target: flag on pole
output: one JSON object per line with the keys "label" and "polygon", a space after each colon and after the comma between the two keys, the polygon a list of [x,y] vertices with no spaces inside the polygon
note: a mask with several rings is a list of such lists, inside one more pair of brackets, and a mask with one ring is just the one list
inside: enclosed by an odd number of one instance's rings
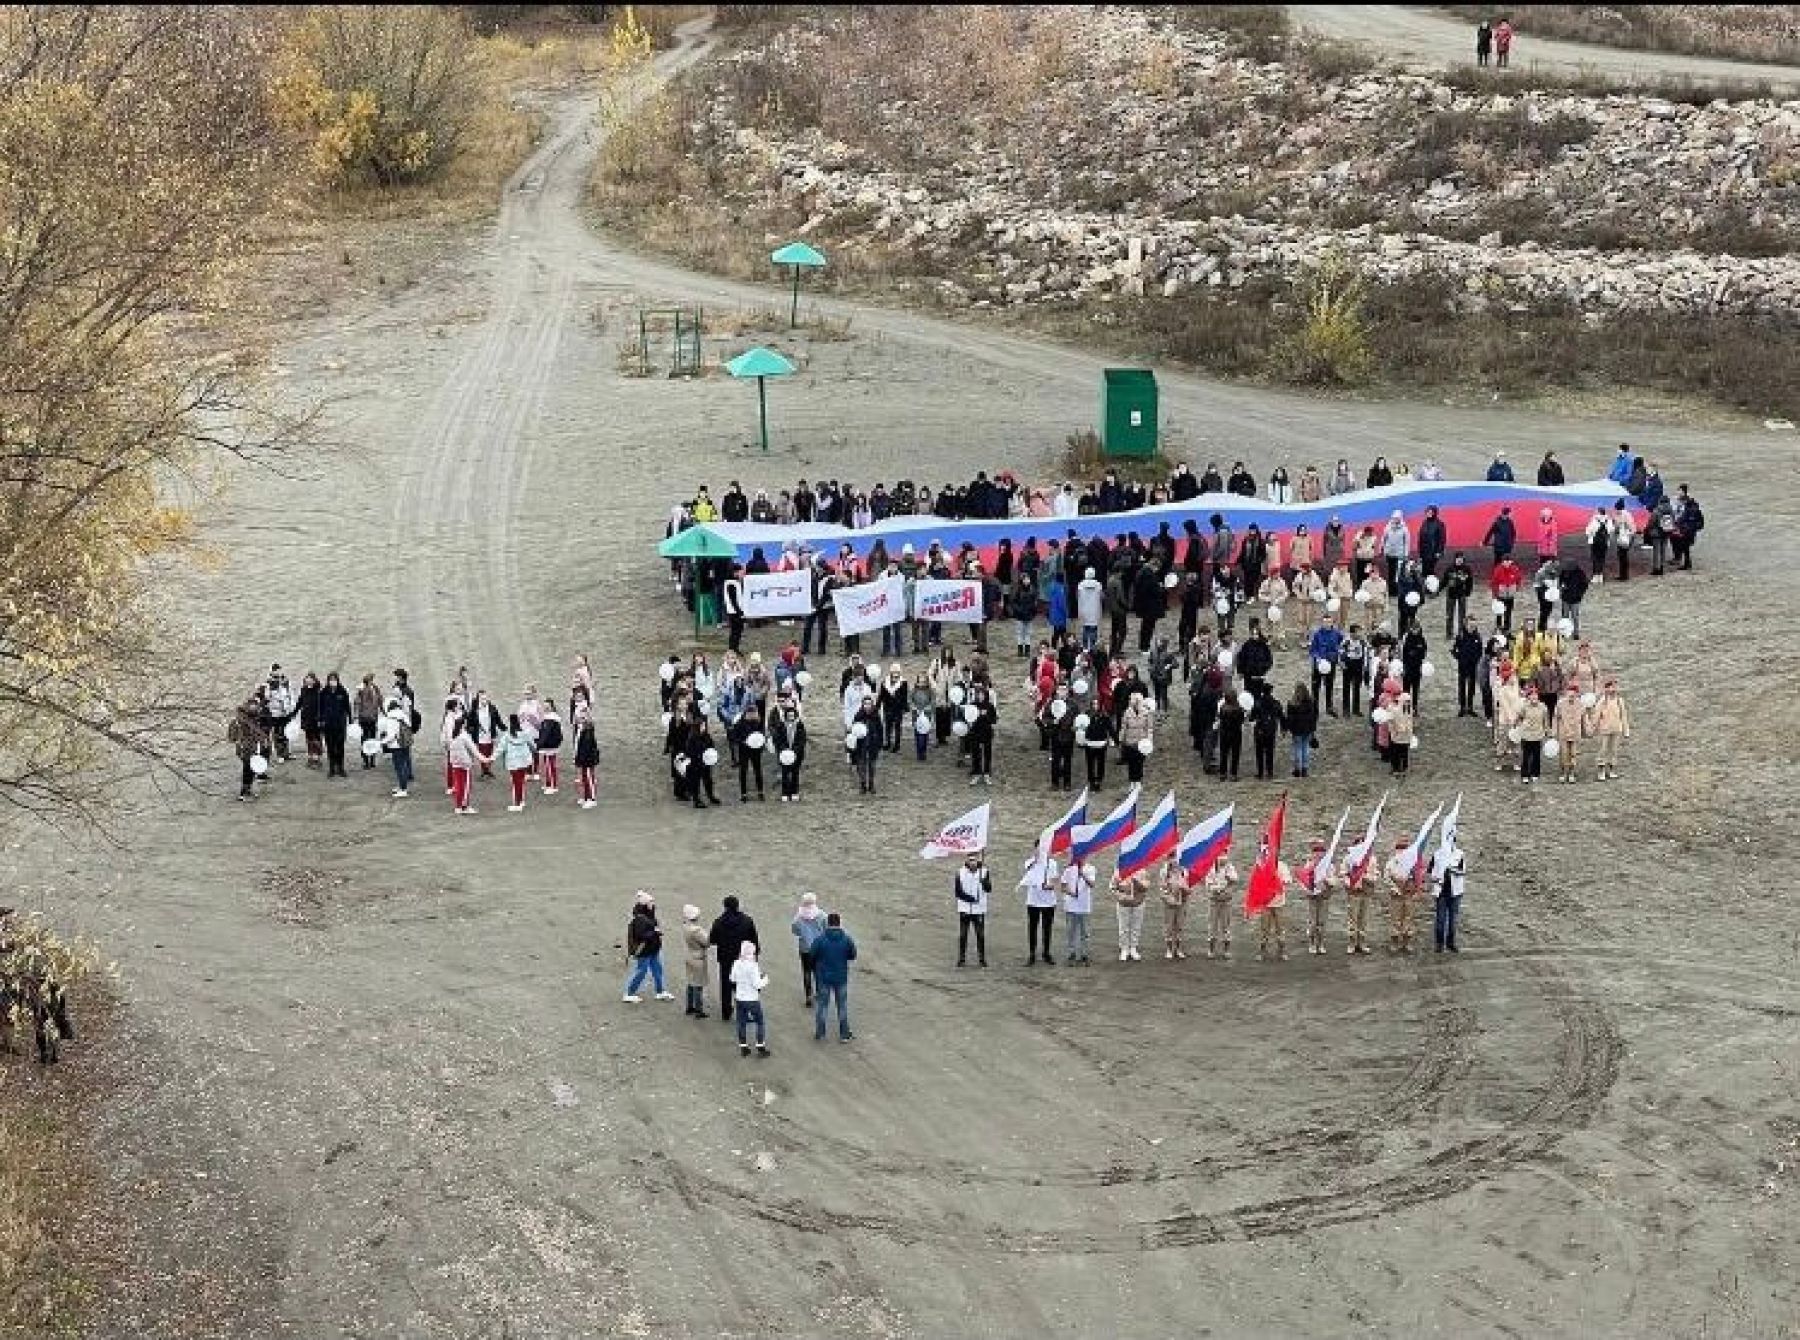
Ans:
{"label": "flag on pole", "polygon": [[1169,792],[1144,825],[1136,827],[1120,846],[1117,873],[1120,878],[1129,878],[1149,869],[1176,851],[1179,841],[1179,831],[1174,792]]}
{"label": "flag on pole", "polygon": [[963,857],[986,849],[992,802],[987,802],[949,822],[920,851],[921,858],[929,860],[949,856]]}
{"label": "flag on pole", "polygon": [[1284,793],[1266,824],[1259,844],[1258,855],[1246,888],[1244,910],[1245,917],[1255,917],[1282,894],[1279,853],[1284,829],[1287,797]]}
{"label": "flag on pole", "polygon": [[1444,816],[1439,832],[1439,841],[1433,861],[1433,871],[1440,871],[1453,862],[1454,858],[1451,854],[1458,849],[1457,838],[1462,793],[1459,792],[1448,814]]}
{"label": "flag on pole", "polygon": [[1083,862],[1092,854],[1118,844],[1135,829],[1135,810],[1141,786],[1135,784],[1115,809],[1097,824],[1079,826],[1072,830],[1070,859],[1078,863]]}
{"label": "flag on pole", "polygon": [[1320,879],[1328,874],[1349,815],[1349,808],[1347,805],[1339,820],[1323,855],[1315,861],[1310,861],[1296,876],[1308,891],[1317,887]]}
{"label": "flag on pole", "polygon": [[1436,825],[1445,808],[1440,804],[1425,821],[1411,843],[1406,847],[1396,852],[1393,863],[1401,878],[1411,878],[1417,870],[1419,861],[1431,831]]}
{"label": "flag on pole", "polygon": [[1380,820],[1389,796],[1385,793],[1370,819],[1363,837],[1346,852],[1345,862],[1347,880],[1354,885],[1365,876],[1372,860],[1379,829]]}
{"label": "flag on pole", "polygon": [[1047,855],[1056,856],[1067,852],[1072,844],[1072,835],[1075,827],[1087,824],[1088,789],[1084,788],[1083,792],[1062,818],[1045,831],[1044,838],[1049,841],[1040,840],[1040,847],[1045,849]]}
{"label": "flag on pole", "polygon": [[1177,850],[1177,859],[1191,884],[1203,878],[1231,847],[1234,806],[1228,806],[1223,810],[1198,824],[1182,837]]}

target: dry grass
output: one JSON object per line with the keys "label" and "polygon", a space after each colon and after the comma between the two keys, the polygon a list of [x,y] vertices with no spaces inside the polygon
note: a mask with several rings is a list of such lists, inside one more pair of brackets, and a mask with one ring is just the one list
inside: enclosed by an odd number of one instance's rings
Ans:
{"label": "dry grass", "polygon": [[1523,38],[1534,35],[1625,48],[1774,63],[1800,63],[1800,5],[1533,5],[1527,4],[1500,11],[1489,5],[1448,5],[1439,7],[1475,22],[1504,12]]}
{"label": "dry grass", "polygon": [[68,1135],[65,1105],[27,1070],[37,1062],[21,1056],[0,1056],[0,1333],[42,1336],[75,1334],[86,1289],[80,1278],[64,1266],[60,1237],[85,1182]]}

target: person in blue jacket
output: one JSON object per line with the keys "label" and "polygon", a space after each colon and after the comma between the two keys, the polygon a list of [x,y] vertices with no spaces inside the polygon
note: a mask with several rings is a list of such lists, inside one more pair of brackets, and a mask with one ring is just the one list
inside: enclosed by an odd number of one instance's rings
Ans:
{"label": "person in blue jacket", "polygon": [[847,992],[849,964],[857,959],[857,948],[853,939],[842,929],[840,914],[833,912],[826,917],[826,928],[813,945],[813,970],[816,987],[815,1040],[822,1041],[825,1037],[828,1006],[832,999],[836,999],[839,1041],[846,1043],[854,1038],[849,1023]]}
{"label": "person in blue jacket", "polygon": [[1052,569],[1045,595],[1048,620],[1054,641],[1060,642],[1067,630],[1069,617],[1066,583],[1060,570]]}
{"label": "person in blue jacket", "polygon": [[1505,452],[1496,452],[1486,472],[1486,481],[1491,482],[1514,482],[1515,477],[1512,467],[1507,461]]}
{"label": "person in blue jacket", "polygon": [[1338,716],[1337,710],[1333,705],[1334,683],[1344,636],[1340,630],[1330,623],[1325,623],[1315,630],[1309,643],[1308,652],[1313,661],[1311,679],[1313,699],[1324,706],[1330,716]]}
{"label": "person in blue jacket", "polygon": [[1624,487],[1630,477],[1634,460],[1631,447],[1627,444],[1621,443],[1614,461],[1608,471],[1608,480]]}

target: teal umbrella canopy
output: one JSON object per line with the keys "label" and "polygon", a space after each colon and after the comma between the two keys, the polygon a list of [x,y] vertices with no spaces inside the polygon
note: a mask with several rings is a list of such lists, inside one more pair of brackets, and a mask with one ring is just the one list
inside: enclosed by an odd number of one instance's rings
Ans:
{"label": "teal umbrella canopy", "polygon": [[783,355],[758,345],[726,363],[726,369],[731,376],[738,378],[758,378],[790,375],[796,371],[795,365]]}
{"label": "teal umbrella canopy", "polygon": [[805,243],[793,242],[782,247],[771,253],[771,261],[776,264],[800,266],[812,268],[821,268],[827,264],[825,256]]}
{"label": "teal umbrella canopy", "polygon": [[702,524],[689,527],[659,544],[659,556],[666,558],[715,559],[736,557],[737,550],[734,544]]}

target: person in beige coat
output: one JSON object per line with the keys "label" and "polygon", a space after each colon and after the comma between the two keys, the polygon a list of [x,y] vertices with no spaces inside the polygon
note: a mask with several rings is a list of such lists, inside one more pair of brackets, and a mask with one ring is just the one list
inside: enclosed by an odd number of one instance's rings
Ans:
{"label": "person in beige coat", "polygon": [[1288,891],[1294,884],[1291,868],[1284,862],[1278,862],[1277,870],[1280,882],[1280,891],[1258,914],[1259,946],[1258,961],[1285,961],[1289,958],[1285,948],[1282,914],[1286,904]]}
{"label": "person in beige coat", "polygon": [[1186,959],[1183,943],[1186,910],[1191,891],[1186,874],[1177,860],[1172,857],[1163,864],[1160,880],[1160,896],[1164,908],[1165,934],[1165,959]]}
{"label": "person in beige coat", "polygon": [[1597,703],[1589,713],[1589,733],[1597,740],[1597,779],[1602,781],[1616,779],[1618,772],[1618,755],[1620,743],[1630,735],[1629,716],[1625,702],[1619,693],[1616,677],[1607,677]]}
{"label": "person in beige coat", "polygon": [[1326,933],[1329,903],[1335,890],[1342,886],[1342,881],[1332,869],[1314,870],[1323,858],[1328,844],[1322,839],[1313,839],[1307,865],[1300,878],[1305,893],[1308,916],[1306,933],[1308,954],[1321,955],[1326,953]]}
{"label": "person in beige coat", "polygon": [[1239,876],[1229,856],[1218,859],[1203,878],[1203,886],[1207,892],[1209,901],[1209,925],[1207,957],[1230,959],[1232,894],[1230,888],[1238,882]]}
{"label": "person in beige coat", "polygon": [[1541,762],[1543,745],[1549,734],[1550,720],[1548,710],[1540,699],[1535,685],[1527,684],[1518,720],[1521,753],[1520,772],[1522,784],[1532,784],[1541,780]]}
{"label": "person in beige coat", "polygon": [[1337,627],[1341,630],[1345,628],[1349,619],[1355,588],[1353,577],[1348,567],[1341,561],[1332,569],[1326,584],[1328,600],[1334,599],[1338,601],[1337,609],[1331,615]]}
{"label": "person in beige coat", "polygon": [[1368,944],[1368,908],[1372,890],[1369,883],[1373,862],[1372,854],[1359,873],[1353,870],[1346,859],[1340,866],[1340,877],[1347,894],[1346,911],[1347,954],[1371,954]]}
{"label": "person in beige coat", "polygon": [[707,929],[700,924],[700,908],[690,904],[683,907],[683,936],[686,985],[687,1015],[703,1019],[709,1017],[704,1008],[704,992],[709,976],[710,937]]}
{"label": "person in beige coat", "polygon": [[1324,603],[1328,596],[1324,581],[1307,561],[1300,564],[1293,581],[1292,592],[1296,606],[1295,615],[1299,620],[1303,644],[1310,639],[1311,634],[1324,616]]}
{"label": "person in beige coat", "polygon": [[1108,888],[1116,905],[1120,950],[1119,961],[1141,961],[1140,945],[1148,890],[1148,879],[1142,874],[1122,878],[1115,872]]}
{"label": "person in beige coat", "polygon": [[1556,760],[1559,780],[1565,783],[1574,783],[1580,743],[1585,731],[1584,721],[1586,714],[1576,693],[1571,691],[1559,696],[1551,723],[1551,738],[1556,742]]}
{"label": "person in beige coat", "polygon": [[1495,670],[1494,711],[1495,771],[1500,772],[1517,766],[1515,761],[1518,743],[1513,737],[1514,730],[1518,727],[1524,704],[1524,694],[1510,661],[1502,661]]}
{"label": "person in beige coat", "polygon": [[1406,838],[1397,840],[1395,851],[1384,865],[1383,873],[1389,894],[1389,949],[1391,953],[1411,955],[1415,933],[1416,908],[1423,895],[1424,861],[1415,860],[1411,871],[1402,870],[1401,859],[1411,845]]}

